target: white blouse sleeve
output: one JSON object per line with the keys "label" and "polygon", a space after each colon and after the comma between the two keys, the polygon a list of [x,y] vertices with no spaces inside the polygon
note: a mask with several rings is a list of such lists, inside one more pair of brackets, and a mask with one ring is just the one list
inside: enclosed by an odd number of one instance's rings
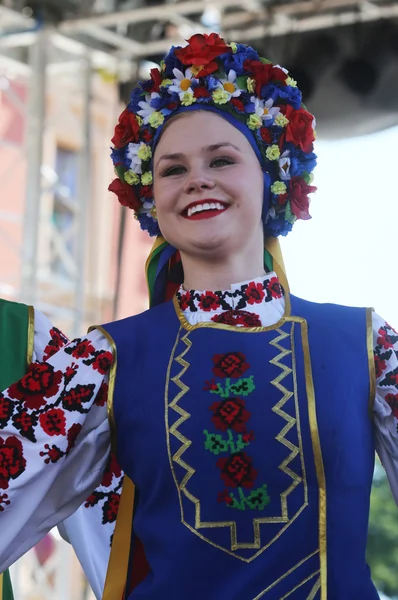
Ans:
{"label": "white blouse sleeve", "polygon": [[110,433],[106,410],[107,388],[107,374],[113,359],[109,344],[101,332],[95,330],[84,338],[75,340],[51,356],[47,362],[33,363],[25,376],[0,395],[0,572],[15,561],[38,541],[52,528],[78,508],[100,481],[108,458],[110,446]]}
{"label": "white blouse sleeve", "polygon": [[48,360],[52,356],[61,348],[68,344],[69,340],[60,330],[52,325],[50,320],[41,312],[34,308],[34,345],[33,349],[32,362]]}
{"label": "white blouse sleeve", "polygon": [[374,408],[375,438],[376,450],[385,469],[395,501],[398,506],[398,333],[379,316],[373,313],[373,339],[376,375],[376,392]]}

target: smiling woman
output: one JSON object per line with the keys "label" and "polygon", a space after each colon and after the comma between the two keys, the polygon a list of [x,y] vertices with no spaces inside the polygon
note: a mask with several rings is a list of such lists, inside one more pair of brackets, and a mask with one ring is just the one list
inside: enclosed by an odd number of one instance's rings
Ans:
{"label": "smiling woman", "polygon": [[[298,219],[309,219],[309,196],[316,159],[313,150],[315,118],[301,105],[301,93],[287,71],[258,56],[252,47],[226,42],[216,34],[192,36],[185,48],[173,47],[149,80],[138,84],[116,127],[112,155],[117,176],[110,187],[123,205],[132,208],[142,228],[157,237],[146,266],[151,308],[139,315],[99,327],[64,347],[3,393],[2,436],[22,440],[25,465],[22,474],[4,470],[3,478],[8,500],[0,509],[0,568],[8,565],[49,529],[77,507],[104,469],[112,436],[125,477],[104,594],[104,600],[187,600],[260,600],[378,599],[365,559],[365,552],[375,447],[386,467],[394,496],[398,501],[398,334],[370,309],[307,302],[290,294],[276,238],[289,232]],[[118,511],[119,499],[114,493],[107,504],[108,513]],[[88,505],[104,494],[102,490],[91,494]],[[94,563],[99,545],[89,544]]]}

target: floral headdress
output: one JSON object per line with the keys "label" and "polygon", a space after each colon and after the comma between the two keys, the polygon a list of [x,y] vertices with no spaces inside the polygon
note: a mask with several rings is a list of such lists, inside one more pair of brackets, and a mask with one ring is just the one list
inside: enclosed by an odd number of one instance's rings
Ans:
{"label": "floral headdress", "polygon": [[252,133],[262,159],[262,167],[270,175],[270,199],[269,208],[263,217],[265,236],[287,235],[296,219],[310,219],[308,194],[316,190],[312,185],[312,172],[316,164],[316,155],[312,152],[315,135],[315,118],[303,107],[301,92],[286,70],[259,56],[252,47],[241,44],[227,44],[217,33],[192,35],[186,47],[172,47],[158,68],[151,70],[150,79],[141,83],[132,91],[130,102],[119,118],[112,141],[114,147],[111,154],[117,176],[108,188],[118,196],[121,204],[133,209],[142,229],[147,230],[151,236],[161,234],[157,221],[153,195],[152,156],[163,125],[168,118],[183,110],[194,109],[212,109],[229,115],[246,126]]}

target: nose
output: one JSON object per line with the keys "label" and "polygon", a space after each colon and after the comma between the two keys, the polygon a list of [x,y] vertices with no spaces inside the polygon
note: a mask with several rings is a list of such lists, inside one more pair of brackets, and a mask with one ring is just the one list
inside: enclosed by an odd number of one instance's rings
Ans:
{"label": "nose", "polygon": [[184,193],[190,194],[199,192],[203,190],[214,189],[215,185],[214,180],[208,176],[202,173],[192,173],[185,183],[184,188]]}

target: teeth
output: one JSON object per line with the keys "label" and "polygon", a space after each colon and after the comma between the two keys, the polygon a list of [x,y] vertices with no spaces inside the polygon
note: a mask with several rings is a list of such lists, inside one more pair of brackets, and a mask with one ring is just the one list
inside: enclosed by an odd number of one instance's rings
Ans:
{"label": "teeth", "polygon": [[187,212],[187,216],[189,217],[198,212],[201,212],[207,210],[216,210],[214,209],[221,211],[225,210],[225,207],[221,204],[217,202],[218,203],[210,203],[198,204],[192,207],[188,208]]}

